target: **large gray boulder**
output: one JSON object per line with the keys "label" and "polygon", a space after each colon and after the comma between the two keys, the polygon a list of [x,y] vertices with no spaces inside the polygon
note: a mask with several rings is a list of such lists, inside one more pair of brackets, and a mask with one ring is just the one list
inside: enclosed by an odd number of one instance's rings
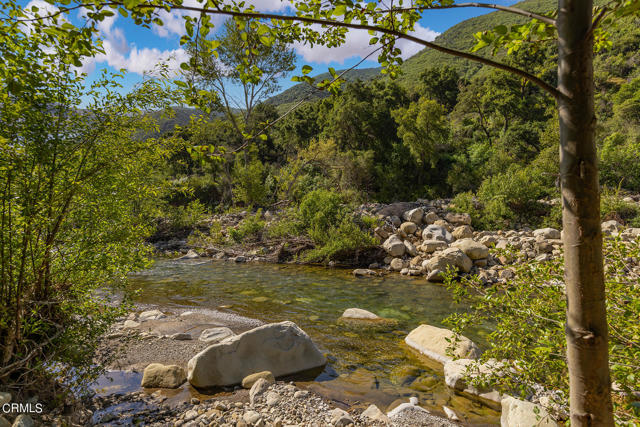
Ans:
{"label": "large gray boulder", "polygon": [[477,242],[470,238],[465,238],[455,241],[451,246],[461,249],[470,259],[475,260],[487,258],[489,254],[489,250],[484,244]]}
{"label": "large gray boulder", "polygon": [[208,387],[233,385],[241,382],[243,378],[252,373],[264,371],[270,371],[276,377],[287,375],[322,366],[326,364],[326,360],[308,335],[293,322],[287,321],[278,323],[268,324],[228,338],[201,351],[188,362],[188,380],[193,386],[203,388]]}
{"label": "large gray boulder", "polygon": [[449,243],[453,242],[454,238],[450,232],[444,227],[440,225],[432,224],[429,225],[423,230],[422,235],[423,240],[440,240]]}
{"label": "large gray boulder", "polygon": [[554,420],[544,408],[531,402],[520,400],[510,396],[502,399],[501,427],[557,427],[558,423]]}
{"label": "large gray boulder", "polygon": [[382,245],[385,250],[390,256],[395,257],[400,257],[404,255],[406,248],[403,241],[398,236],[394,234],[389,237]]}
{"label": "large gray boulder", "polygon": [[[443,364],[444,364],[454,359],[447,354],[447,350],[456,339],[456,334],[450,330],[425,324],[422,324],[410,332],[405,339],[406,344],[417,350],[424,355]],[[461,335],[458,335],[456,344],[454,345],[453,352],[456,358],[460,358],[475,359],[480,356],[480,350],[471,340]]]}

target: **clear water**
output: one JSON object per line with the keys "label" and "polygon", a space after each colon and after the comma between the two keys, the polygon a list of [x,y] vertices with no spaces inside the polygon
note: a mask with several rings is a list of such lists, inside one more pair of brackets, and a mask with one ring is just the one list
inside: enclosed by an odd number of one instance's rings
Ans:
{"label": "clear water", "polygon": [[[394,274],[379,278],[356,278],[347,270],[279,264],[239,264],[221,261],[201,262],[160,260],[153,268],[132,277],[132,286],[139,288],[138,302],[157,305],[167,308],[195,308],[220,309],[267,322],[291,320],[304,329],[327,355],[330,362],[320,375],[306,386],[332,398],[357,405],[372,401],[384,409],[398,398],[406,402],[409,396],[418,396],[421,405],[435,413],[442,413],[442,404],[451,407],[470,424],[498,424],[499,413],[453,392],[445,385],[441,368],[405,345],[403,339],[410,330],[423,323],[439,326],[448,314],[465,308],[455,304],[446,288],[426,282],[424,278],[411,278]],[[362,308],[399,322],[397,327],[386,331],[371,331],[350,328],[338,324],[337,320],[346,308]],[[469,337],[482,344],[486,330],[473,330]]]}

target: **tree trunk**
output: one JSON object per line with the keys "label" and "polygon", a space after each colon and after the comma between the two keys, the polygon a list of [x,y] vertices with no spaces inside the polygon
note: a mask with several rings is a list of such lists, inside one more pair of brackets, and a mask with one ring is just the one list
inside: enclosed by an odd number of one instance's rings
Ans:
{"label": "tree trunk", "polygon": [[572,426],[613,426],[613,420],[608,359],[608,342],[602,250],[602,235],[600,223],[600,202],[595,134],[594,90],[592,62],[593,54],[593,38],[590,30],[592,19],[592,0],[559,0],[557,21],[559,52],[558,72],[560,96],[558,100],[560,125],[560,167],[562,195],[565,262],[565,277],[567,300],[567,320],[566,325],[567,353],[570,381],[570,409]]}

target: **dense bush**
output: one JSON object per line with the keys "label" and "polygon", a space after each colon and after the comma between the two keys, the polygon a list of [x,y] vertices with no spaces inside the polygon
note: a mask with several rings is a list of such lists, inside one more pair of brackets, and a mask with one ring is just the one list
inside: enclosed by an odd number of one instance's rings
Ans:
{"label": "dense bush", "polygon": [[159,81],[147,80],[126,95],[118,94],[119,79],[105,74],[85,89],[86,82],[76,74],[70,60],[74,49],[65,36],[51,38],[38,31],[16,32],[17,23],[0,20],[0,58],[0,160],[0,215],[2,221],[0,239],[0,384],[14,393],[17,402],[23,394],[37,392],[44,400],[60,388],[42,382],[57,380],[82,390],[103,368],[92,361],[99,339],[124,308],[113,295],[118,291],[121,296],[129,272],[147,265],[148,250],[143,241],[150,231],[151,214],[158,185],[154,173],[171,149],[167,141],[141,137],[158,130],[154,119],[139,112],[144,109],[164,110],[171,101],[163,85]]}
{"label": "dense bush", "polygon": [[[554,412],[554,404],[568,405],[568,381],[564,324],[566,307],[563,261],[561,257],[547,262],[532,261],[516,267],[516,278],[508,282],[485,286],[475,276],[458,280],[451,273],[444,283],[454,294],[457,301],[469,305],[471,310],[447,317],[445,323],[460,333],[472,325],[492,324],[492,330],[486,339],[487,347],[480,359],[481,364],[493,358],[504,362],[491,374],[468,379],[472,384],[526,397],[534,396],[537,383],[549,390],[560,390],[551,401],[550,413]],[[610,363],[612,380],[617,386],[614,398],[617,425],[632,425],[640,416],[640,411],[633,393],[640,389],[637,362],[640,358],[640,322],[640,288],[637,274],[630,267],[629,263],[640,259],[640,241],[625,243],[618,239],[606,239],[604,251],[606,270],[607,309],[609,324]],[[469,373],[478,373],[472,367]]]}

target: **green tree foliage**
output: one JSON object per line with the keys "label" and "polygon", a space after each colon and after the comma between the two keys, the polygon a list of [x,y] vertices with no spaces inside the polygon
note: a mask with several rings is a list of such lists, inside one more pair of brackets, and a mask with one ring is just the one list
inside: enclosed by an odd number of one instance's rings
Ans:
{"label": "green tree foliage", "polygon": [[[471,326],[489,323],[496,326],[486,339],[488,347],[481,357],[480,364],[490,360],[504,361],[491,373],[481,375],[473,365],[467,372],[475,377],[468,380],[476,386],[492,388],[525,397],[535,394],[536,387],[543,385],[547,391],[561,390],[564,394],[549,394],[552,398],[547,405],[551,413],[566,404],[568,392],[567,362],[565,357],[566,345],[564,333],[564,319],[566,307],[562,258],[547,262],[530,261],[515,268],[516,279],[487,286],[475,277],[460,280],[449,274],[445,283],[458,300],[474,308],[469,312],[449,316],[445,323],[460,332]],[[640,326],[636,320],[640,315],[640,299],[636,274],[629,271],[628,259],[640,255],[639,241],[624,242],[617,238],[605,241],[607,309],[610,332],[610,362],[612,379],[617,385],[614,401],[617,425],[633,425],[640,415],[640,410],[634,402],[633,391],[640,389],[640,378],[637,374],[637,362],[640,356],[638,341]],[[517,256],[507,250],[506,255],[512,257]]]}
{"label": "green tree foliage", "polygon": [[409,149],[419,166],[424,167],[428,164],[432,167],[436,166],[437,160],[435,156],[437,150],[448,143],[450,130],[444,107],[436,101],[422,97],[416,103],[412,103],[409,107],[395,111],[393,116],[398,124],[398,136]]}
{"label": "green tree foliage", "polygon": [[424,87],[425,93],[432,99],[444,106],[447,112],[451,112],[457,103],[457,99],[460,89],[461,78],[458,72],[455,68],[448,66],[442,67],[431,67],[425,70],[420,76],[421,81]]}
{"label": "green tree foliage", "polygon": [[51,368],[55,362],[57,379],[70,380],[79,387],[86,386],[101,368],[90,363],[100,336],[122,312],[122,306],[111,301],[112,292],[123,285],[129,272],[146,265],[147,250],[143,244],[143,237],[148,235],[154,199],[160,183],[153,179],[153,170],[162,162],[170,147],[165,142],[145,137],[158,129],[155,122],[144,110],[166,108],[171,101],[163,84],[156,80],[146,80],[129,95],[119,95],[120,77],[104,74],[89,88],[73,68],[87,50],[75,45],[67,27],[33,25],[29,31],[3,18],[0,24],[0,137],[0,358],[0,383],[19,394],[37,390],[41,397],[51,388],[37,388],[53,375]]}
{"label": "green tree foliage", "polygon": [[[255,24],[242,21],[227,20],[224,24],[224,31],[213,40],[208,40],[203,33],[195,42],[189,45],[191,72],[197,88],[215,91],[224,113],[240,134],[246,131],[245,127],[251,120],[256,106],[280,89],[279,80],[295,68],[295,54],[286,44],[279,41],[264,44],[261,40],[262,35]],[[242,92],[239,96],[235,94],[234,86],[240,87]],[[242,118],[241,122],[236,119],[238,115]]]}

